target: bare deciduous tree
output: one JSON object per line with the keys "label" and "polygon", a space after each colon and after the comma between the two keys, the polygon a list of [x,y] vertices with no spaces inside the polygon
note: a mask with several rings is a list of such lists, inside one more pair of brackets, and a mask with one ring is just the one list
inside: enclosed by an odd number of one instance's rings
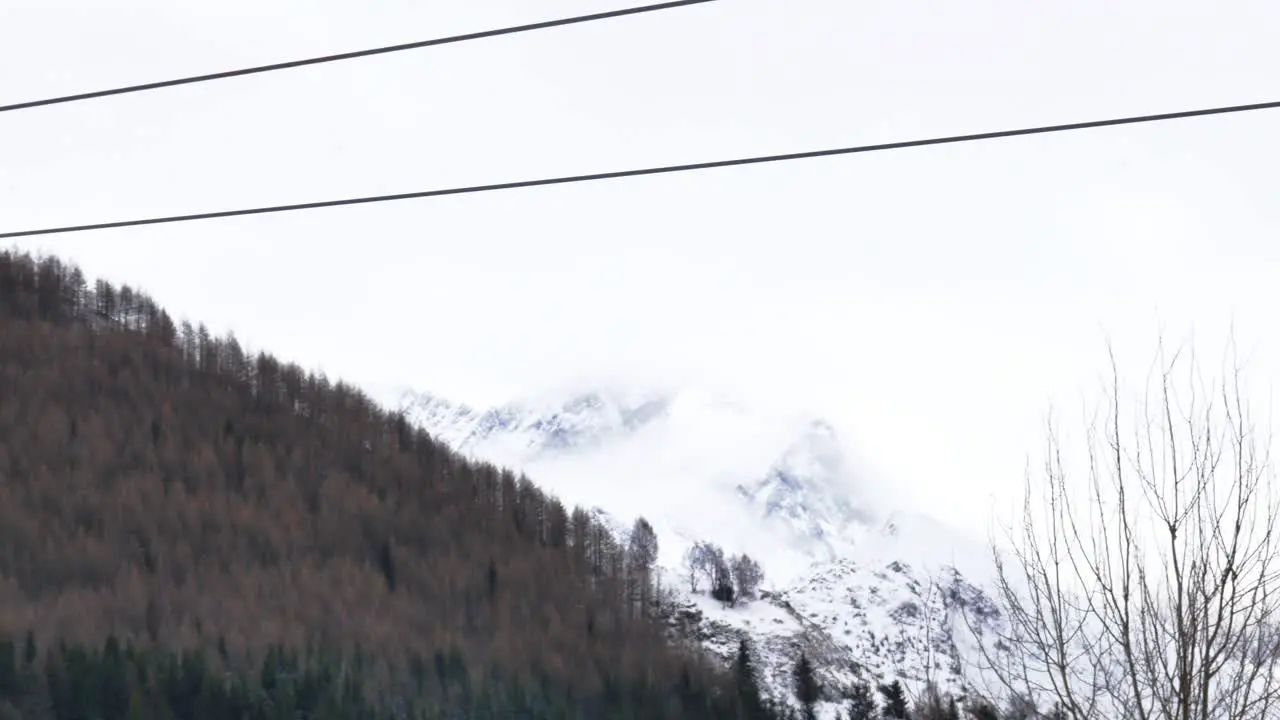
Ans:
{"label": "bare deciduous tree", "polygon": [[1276,569],[1278,507],[1270,488],[1269,438],[1260,438],[1242,393],[1238,365],[1212,390],[1200,381],[1193,357],[1166,356],[1162,348],[1157,372],[1149,377],[1131,424],[1122,419],[1119,376],[1113,353],[1106,420],[1088,424],[1086,483],[1078,484],[1063,460],[1063,443],[1050,427],[1043,477],[1026,480],[1022,525],[1009,539],[1014,550],[1007,557],[993,545],[1006,624],[994,649],[981,652],[985,669],[998,680],[1000,695],[1032,698],[1041,708],[1059,706],[1058,717],[1151,720],[1238,720],[1280,717],[1280,577]]}
{"label": "bare deciduous tree", "polygon": [[744,553],[733,557],[730,564],[737,590],[737,597],[741,599],[754,599],[764,578],[763,570],[757,562]]}
{"label": "bare deciduous tree", "polygon": [[708,591],[714,590],[717,584],[717,579],[728,574],[727,563],[723,549],[714,543],[699,541],[687,550],[684,557],[684,565],[690,585],[690,592],[697,592],[699,579],[705,579],[708,585]]}
{"label": "bare deciduous tree", "polygon": [[710,561],[705,544],[701,542],[696,542],[687,549],[684,555],[684,570],[689,583],[690,593],[696,593],[698,589],[698,581],[705,573]]}

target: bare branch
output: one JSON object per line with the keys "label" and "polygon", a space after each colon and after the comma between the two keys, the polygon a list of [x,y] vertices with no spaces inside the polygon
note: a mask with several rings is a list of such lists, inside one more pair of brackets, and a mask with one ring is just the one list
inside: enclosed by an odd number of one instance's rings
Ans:
{"label": "bare branch", "polygon": [[[1122,412],[1120,376],[1114,353],[1109,345],[1110,375],[1105,423],[1087,422],[1087,453],[1077,468],[1066,462],[1058,433],[1050,422],[1041,477],[1024,481],[1023,520],[1018,533],[1008,531],[1008,557],[992,542],[1005,623],[993,653],[979,642],[981,661],[996,679],[1000,695],[1059,705],[1067,717],[1146,720],[1238,720],[1280,717],[1280,566],[1276,559],[1280,510],[1270,484],[1270,437],[1258,437],[1245,400],[1238,364],[1212,389],[1200,377],[1194,354],[1180,349],[1167,354],[1163,342],[1131,419]],[[1074,478],[1073,470],[1085,471],[1084,483]]]}

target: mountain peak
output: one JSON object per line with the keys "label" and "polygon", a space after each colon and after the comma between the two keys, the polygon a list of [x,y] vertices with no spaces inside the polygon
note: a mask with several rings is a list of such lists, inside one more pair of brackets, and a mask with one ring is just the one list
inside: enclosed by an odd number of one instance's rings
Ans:
{"label": "mountain peak", "polygon": [[738,485],[738,492],[757,506],[764,518],[779,520],[791,526],[799,534],[820,548],[819,557],[830,560],[835,559],[848,544],[847,530],[852,526],[871,523],[871,514],[867,509],[856,507],[851,498],[853,470],[840,444],[839,438],[832,424],[820,419],[812,419],[761,479]]}
{"label": "mountain peak", "polygon": [[616,384],[597,387],[561,388],[485,410],[448,402],[428,394],[408,395],[402,406],[410,418],[461,452],[525,472],[569,500],[601,506],[617,514],[641,514],[679,536],[713,540],[733,552],[749,552],[776,575],[785,575],[783,564],[794,569],[814,560],[831,560],[848,547],[851,529],[871,522],[869,512],[856,503],[852,493],[856,471],[845,454],[834,426],[821,418],[755,407],[725,392],[702,386],[671,388],[627,388]]}

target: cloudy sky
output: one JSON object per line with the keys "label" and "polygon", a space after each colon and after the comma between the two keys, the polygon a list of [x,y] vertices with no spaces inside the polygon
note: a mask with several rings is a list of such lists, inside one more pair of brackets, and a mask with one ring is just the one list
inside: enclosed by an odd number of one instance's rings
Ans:
{"label": "cloudy sky", "polygon": [[[909,504],[962,523],[980,516],[1018,484],[1051,402],[1077,418],[1106,365],[1105,338],[1116,341],[1123,368],[1144,371],[1158,333],[1199,344],[1215,364],[1231,321],[1261,397],[1268,394],[1277,348],[1275,279],[1280,268],[1280,110],[1241,115],[675,175],[290,214],[60,236],[20,243],[76,260],[91,274],[143,286],[173,311],[277,354],[380,389],[408,385],[483,405],[582,377],[640,383],[685,379],[716,383],[762,401],[814,408],[841,425],[865,466],[865,480]],[[234,80],[0,115],[0,231],[425,189],[890,141],[1278,99],[1280,8],[1271,2],[927,0],[725,0],[705,6]],[[599,11],[623,4],[565,0],[222,2],[6,0],[0,4],[0,104]]]}

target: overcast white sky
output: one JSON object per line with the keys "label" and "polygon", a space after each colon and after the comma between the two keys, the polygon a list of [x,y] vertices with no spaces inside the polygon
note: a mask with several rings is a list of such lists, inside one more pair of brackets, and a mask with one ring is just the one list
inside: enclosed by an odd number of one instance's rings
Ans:
{"label": "overcast white sky", "polygon": [[[483,405],[586,374],[636,380],[710,376],[753,395],[816,408],[841,425],[866,463],[866,482],[894,489],[903,502],[964,524],[1018,484],[1051,400],[1074,412],[1105,366],[1104,335],[1118,342],[1123,366],[1144,370],[1158,331],[1221,350],[1219,334],[1232,319],[1258,389],[1270,383],[1277,347],[1275,278],[1280,267],[1280,110],[1241,115],[715,171],[281,215],[51,237],[20,244],[75,259],[91,274],[143,286],[170,309],[284,357],[375,387],[407,385]],[[706,6],[157,92],[0,115],[0,231],[700,161],[1278,99],[1280,8],[1275,2],[1113,2],[726,0]],[[459,33],[624,6],[597,2],[241,0],[215,2],[0,0],[0,103]]]}

